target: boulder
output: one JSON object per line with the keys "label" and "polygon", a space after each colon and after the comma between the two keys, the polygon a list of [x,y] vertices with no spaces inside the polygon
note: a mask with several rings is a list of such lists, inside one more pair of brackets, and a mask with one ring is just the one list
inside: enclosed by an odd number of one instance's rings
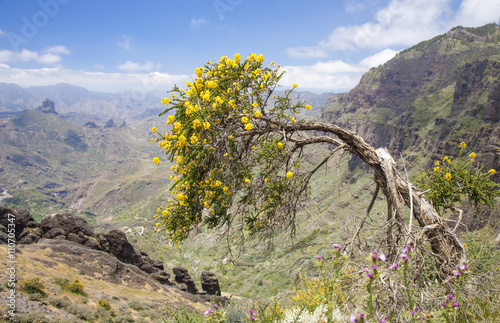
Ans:
{"label": "boulder", "polygon": [[12,224],[14,225],[15,237],[18,242],[22,234],[27,235],[26,228],[34,229],[40,226],[30,214],[27,210],[16,209],[0,206],[0,231],[6,235],[0,235],[0,242],[7,243],[8,239],[4,239],[8,236],[9,228],[12,228]]}
{"label": "boulder", "polygon": [[201,283],[203,291],[207,292],[207,294],[212,295],[221,296],[221,292],[218,280],[215,274],[211,272],[205,271],[203,271],[201,275]]}
{"label": "boulder", "polygon": [[175,281],[180,285],[185,284],[188,292],[192,294],[196,294],[199,292],[198,291],[195,285],[194,281],[189,274],[187,269],[183,267],[175,267],[171,270],[173,270],[175,277]]}

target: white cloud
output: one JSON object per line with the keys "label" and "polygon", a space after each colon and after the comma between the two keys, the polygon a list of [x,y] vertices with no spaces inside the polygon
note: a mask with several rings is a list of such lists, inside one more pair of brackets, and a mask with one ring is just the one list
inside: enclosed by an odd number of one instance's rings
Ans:
{"label": "white cloud", "polygon": [[404,45],[408,46],[413,45],[421,41],[432,37],[447,30],[449,27],[442,23],[445,13],[449,11],[449,0],[393,0],[390,4],[381,10],[377,11],[372,21],[360,25],[348,26],[342,26],[335,29],[326,40],[320,42],[320,47],[329,50],[347,50],[371,48],[382,48],[397,45]]}
{"label": "white cloud", "polygon": [[149,91],[159,90],[164,91],[170,89],[175,84],[182,84],[189,80],[189,76],[185,75],[172,75],[158,72],[146,73],[114,73],[94,72],[78,71],[60,67],[33,69],[23,69],[10,67],[6,64],[0,64],[0,82],[15,83],[22,86],[45,85],[50,85],[63,82],[84,87],[90,90],[106,92],[117,92],[131,90],[140,91],[144,90]]}
{"label": "white cloud", "polygon": [[383,64],[395,56],[397,52],[391,49],[387,49],[367,57],[356,64],[349,64],[340,60],[331,60],[324,62],[319,62],[315,64],[306,66],[286,66],[282,68],[287,71],[282,81],[282,85],[286,87],[291,87],[293,83],[299,84],[299,89],[315,91],[332,92],[339,92],[348,91],[358,84],[363,74],[367,72],[370,68]]}
{"label": "white cloud", "polygon": [[[310,57],[317,53],[322,54],[333,51],[343,51],[346,58],[351,52],[359,53],[364,49],[379,49],[393,47],[408,47],[447,31],[451,28],[458,25],[469,26],[478,26],[498,21],[500,10],[500,0],[461,0],[458,10],[452,10],[451,5],[454,0],[391,0],[389,4],[375,12],[371,20],[363,24],[337,27],[328,37],[314,46],[306,47],[306,46],[288,49],[287,54],[291,57],[307,57],[307,53],[312,53]],[[345,11],[350,12],[363,9],[369,0],[364,1],[350,1],[345,4]]]}
{"label": "white cloud", "polygon": [[363,66],[371,68],[372,67],[376,67],[382,64],[383,64],[394,57],[398,52],[391,49],[386,49],[382,51],[371,56],[367,57],[360,62],[360,65]]}
{"label": "white cloud", "polygon": [[143,64],[135,62],[129,61],[127,61],[127,62],[118,66],[119,69],[127,71],[148,71],[146,70],[152,71],[152,70],[161,68],[161,64],[154,64],[153,62],[149,61]]}
{"label": "white cloud", "polygon": [[129,50],[135,47],[133,39],[129,36],[125,35],[123,35],[121,39],[121,40],[118,41],[118,46],[126,50]]}
{"label": "white cloud", "polygon": [[286,53],[289,57],[296,58],[318,58],[327,57],[327,53],[323,50],[320,48],[316,47],[312,47],[301,46],[301,47],[286,48]]}
{"label": "white cloud", "polygon": [[13,62],[20,61],[24,62],[33,61],[44,64],[52,64],[60,62],[63,58],[59,54],[70,54],[69,50],[67,50],[65,46],[56,46],[43,50],[43,54],[25,49],[19,52],[15,52],[10,50],[0,50],[0,62]]}
{"label": "white cloud", "polygon": [[197,27],[208,23],[208,21],[204,19],[200,18],[194,18],[194,16],[191,20],[190,25],[191,28],[195,28]]}
{"label": "white cloud", "polygon": [[57,45],[49,48],[45,50],[46,53],[61,54],[71,54],[71,53],[66,47],[61,45]]}
{"label": "white cloud", "polygon": [[461,4],[458,12],[454,20],[454,25],[460,25],[472,27],[475,27],[483,25],[487,23],[492,23],[497,21],[500,17],[500,1],[496,0],[463,0]]}
{"label": "white cloud", "polygon": [[0,29],[0,36],[4,36],[8,34],[6,33]]}

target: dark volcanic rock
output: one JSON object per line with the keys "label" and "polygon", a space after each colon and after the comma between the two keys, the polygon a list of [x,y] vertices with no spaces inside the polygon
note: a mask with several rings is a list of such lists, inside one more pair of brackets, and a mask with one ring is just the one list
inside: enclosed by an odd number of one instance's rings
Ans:
{"label": "dark volcanic rock", "polygon": [[[32,234],[36,235],[34,229],[35,230],[40,226],[30,214],[27,210],[14,209],[0,206],[0,231],[6,235],[0,235],[0,242],[7,243],[7,240],[3,240],[8,236],[9,232],[13,232],[17,242],[21,237],[26,237],[32,230],[34,233]],[[28,239],[36,241],[36,237],[33,236]]]}
{"label": "dark volcanic rock", "polygon": [[57,114],[56,112],[54,103],[50,100],[49,99],[45,99],[45,102],[44,100],[41,107],[40,105],[37,109],[44,113],[48,113]]}
{"label": "dark volcanic rock", "polygon": [[221,292],[218,280],[215,274],[211,272],[205,271],[203,271],[201,275],[201,281],[202,289],[210,295],[215,295],[220,296]]}
{"label": "dark volcanic rock", "polygon": [[172,269],[175,275],[175,280],[182,288],[182,284],[185,284],[188,292],[192,294],[196,294],[199,292],[198,291],[194,283],[194,281],[189,274],[187,269],[183,267],[175,267]]}
{"label": "dark volcanic rock", "polygon": [[93,230],[86,220],[80,217],[68,213],[66,214],[58,214],[46,217],[41,223],[41,228],[43,233],[43,237],[46,238],[51,239],[61,235],[66,239],[77,242],[81,244],[85,244],[89,238],[96,238],[95,232]]}

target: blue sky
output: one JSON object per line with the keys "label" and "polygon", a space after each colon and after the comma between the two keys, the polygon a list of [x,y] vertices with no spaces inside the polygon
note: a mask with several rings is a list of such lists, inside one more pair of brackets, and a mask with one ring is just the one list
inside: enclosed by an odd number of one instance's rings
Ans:
{"label": "blue sky", "polygon": [[500,15],[500,0],[314,0],[308,1],[274,0],[189,0],[181,1],[159,0],[0,0],[0,82],[16,83],[23,86],[56,84],[62,82],[83,86],[91,90],[111,92],[136,90],[140,91],[169,90],[174,83],[182,84],[192,76],[196,67],[201,66],[208,60],[214,60],[237,53],[245,56],[251,53],[263,54],[267,61],[275,61],[288,71],[282,85],[287,86],[297,82],[299,89],[317,92],[344,92],[355,86],[365,71],[392,58],[398,51],[445,32],[456,25],[477,26],[499,21]]}

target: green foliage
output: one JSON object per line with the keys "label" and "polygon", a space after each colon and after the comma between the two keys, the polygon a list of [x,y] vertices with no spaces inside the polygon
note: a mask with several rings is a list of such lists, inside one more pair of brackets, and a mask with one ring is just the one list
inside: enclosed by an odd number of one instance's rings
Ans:
{"label": "green foliage", "polygon": [[480,164],[475,162],[476,154],[473,152],[468,155],[468,158],[464,156],[466,145],[463,141],[460,145],[460,152],[456,161],[445,156],[442,161],[436,161],[433,169],[423,173],[416,179],[416,183],[425,190],[429,190],[426,194],[438,213],[445,212],[448,210],[455,211],[458,204],[462,202],[466,196],[470,204],[474,206],[478,213],[480,204],[485,204],[492,209],[494,197],[499,196],[499,191],[496,189],[499,185],[492,181],[490,177],[497,172],[493,169],[486,172],[483,171],[484,167]]}
{"label": "green foliage", "polygon": [[111,309],[111,306],[108,300],[102,298],[98,300],[98,306],[103,308],[108,311]]}
{"label": "green foliage", "polygon": [[48,298],[48,302],[53,306],[57,308],[64,309],[69,307],[72,303],[67,296],[61,298],[53,296],[52,296]]}
{"label": "green foliage", "polygon": [[[197,78],[194,82],[186,84],[186,90],[174,86],[172,98],[164,98],[162,102],[167,105],[172,104],[163,113],[173,110],[175,114],[168,117],[167,124],[173,124],[172,130],[161,134],[154,126],[151,130],[159,135],[156,140],[165,151],[170,161],[174,161],[171,191],[174,197],[164,208],[157,209],[160,216],[159,229],[167,232],[175,243],[181,241],[201,222],[210,228],[219,227],[232,222],[235,215],[231,213],[231,206],[236,203],[239,207],[237,216],[242,216],[241,229],[254,233],[273,229],[278,226],[285,226],[290,224],[286,215],[294,213],[302,192],[306,191],[299,170],[300,162],[292,158],[291,143],[278,126],[274,132],[269,130],[270,125],[278,123],[283,127],[289,127],[291,132],[297,122],[296,116],[301,109],[311,107],[302,101],[294,102],[290,94],[292,90],[284,91],[278,96],[274,91],[283,74],[278,67],[264,67],[262,55],[252,54],[243,62],[239,54],[235,54],[234,60],[224,56],[216,63],[208,62],[204,67],[196,69]],[[160,160],[157,156],[153,161],[159,165]]]}
{"label": "green foliage", "polygon": [[95,317],[96,315],[95,311],[92,310],[86,306],[81,304],[74,303],[69,306],[66,310],[68,312],[74,315],[80,319],[88,321],[92,321]]}
{"label": "green foliage", "polygon": [[37,293],[41,295],[45,295],[46,293],[42,290],[45,288],[43,283],[38,279],[40,278],[31,278],[33,279],[26,280],[22,282],[19,286],[19,290],[25,293],[29,294],[33,294]]}
{"label": "green foliage", "polygon": [[74,294],[78,294],[83,296],[87,296],[84,290],[84,284],[80,283],[79,279],[75,279],[73,283],[70,283],[69,279],[63,278],[59,278],[55,280],[55,283],[60,286],[62,290],[68,291]]}

